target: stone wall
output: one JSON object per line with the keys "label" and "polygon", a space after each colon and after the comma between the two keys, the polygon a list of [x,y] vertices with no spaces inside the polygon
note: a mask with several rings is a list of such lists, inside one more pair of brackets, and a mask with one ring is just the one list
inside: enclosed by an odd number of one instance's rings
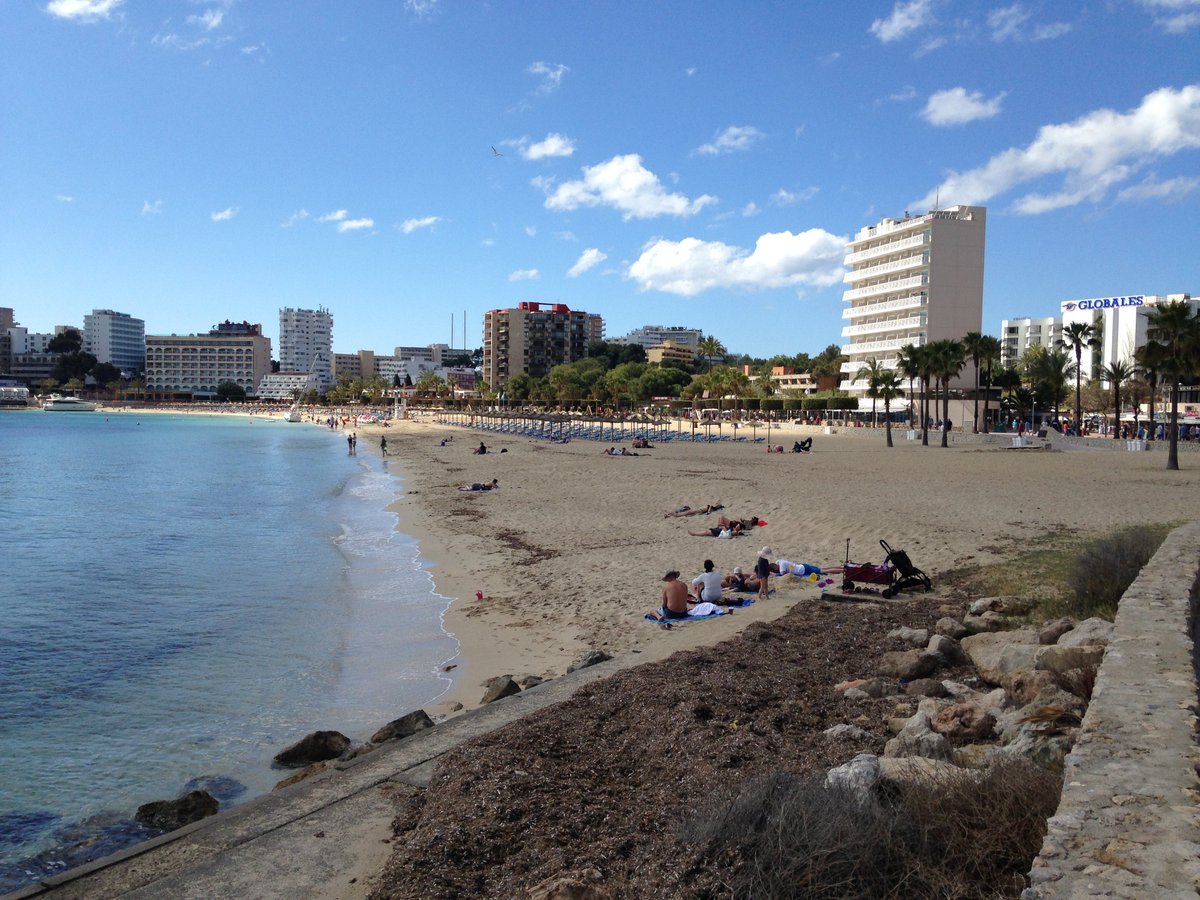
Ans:
{"label": "stone wall", "polygon": [[1115,627],[1077,743],[1067,759],[1061,801],[1030,874],[1032,886],[1023,893],[1023,899],[1097,897],[1138,898],[1196,898],[1200,890],[1200,786],[1194,766],[1200,759],[1196,741],[1198,692],[1192,639],[1198,596],[1200,565],[1200,521],[1176,528],[1121,599]]}

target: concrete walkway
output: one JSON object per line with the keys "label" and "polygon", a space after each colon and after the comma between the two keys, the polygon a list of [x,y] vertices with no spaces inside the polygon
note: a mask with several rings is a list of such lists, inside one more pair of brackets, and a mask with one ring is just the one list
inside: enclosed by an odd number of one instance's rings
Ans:
{"label": "concrete walkway", "polygon": [[57,900],[123,898],[289,898],[341,900],[366,896],[371,886],[367,881],[381,870],[391,851],[391,826],[397,797],[426,788],[439,757],[469,740],[569,698],[580,687],[650,660],[634,653],[563,676],[378,749],[304,781],[170,833],[9,894],[4,899],[51,896]]}

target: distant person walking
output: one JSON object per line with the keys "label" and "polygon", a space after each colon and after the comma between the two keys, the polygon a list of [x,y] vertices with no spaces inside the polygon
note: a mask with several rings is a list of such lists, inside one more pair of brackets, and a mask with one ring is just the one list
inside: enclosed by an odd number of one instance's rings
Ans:
{"label": "distant person walking", "polygon": [[758,580],[758,598],[764,601],[769,595],[769,578],[771,571],[770,556],[772,555],[772,551],[770,547],[765,547],[759,552],[755,567],[755,574]]}
{"label": "distant person walking", "polygon": [[380,443],[381,452],[382,456],[387,456],[387,441],[386,436],[381,436]]}

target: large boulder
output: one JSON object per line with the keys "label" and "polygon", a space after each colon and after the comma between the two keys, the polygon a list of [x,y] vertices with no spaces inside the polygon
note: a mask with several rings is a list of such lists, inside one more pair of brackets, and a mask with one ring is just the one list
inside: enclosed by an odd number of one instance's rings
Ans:
{"label": "large boulder", "polygon": [[480,703],[486,705],[500,699],[520,693],[520,687],[511,675],[503,675],[490,679],[487,683],[485,693]]}
{"label": "large boulder", "polygon": [[612,659],[613,657],[604,651],[592,649],[586,652],[579,657],[566,669],[566,673],[569,674],[574,671],[595,665]]}
{"label": "large boulder", "polygon": [[1056,644],[1061,647],[1106,646],[1110,643],[1116,625],[1103,619],[1093,617],[1080,622],[1069,632],[1060,637]]}
{"label": "large boulder", "polygon": [[340,757],[351,745],[350,739],[338,731],[318,731],[310,734],[301,740],[277,754],[273,759],[273,766],[283,768],[300,768],[319,762]]}
{"label": "large boulder", "polygon": [[911,680],[932,675],[938,667],[938,658],[919,649],[904,651],[895,651],[884,653],[881,658],[878,667],[881,675],[906,680]]}
{"label": "large boulder", "polygon": [[963,624],[970,634],[1010,631],[1019,627],[1023,622],[1018,618],[1005,615],[999,612],[987,611],[980,615],[968,615],[963,617]]}
{"label": "large boulder", "polygon": [[889,632],[887,636],[889,640],[896,640],[910,647],[921,647],[929,640],[929,634],[927,629],[916,629],[908,627],[900,627]]}
{"label": "large boulder", "polygon": [[1009,616],[1025,616],[1033,609],[1034,603],[1031,599],[1015,596],[998,596],[979,599],[970,604],[969,615],[978,616],[990,612],[994,612]]}
{"label": "large boulder", "polygon": [[925,652],[932,654],[940,659],[945,666],[955,667],[967,664],[969,661],[958,640],[936,633],[929,641]]}
{"label": "large boulder", "polygon": [[[961,640],[961,646],[973,665],[982,672],[999,670],[1001,657],[1007,647],[1021,644],[1037,646],[1038,639],[1037,632],[1031,629],[1018,629],[1012,631],[992,633],[975,634]],[[1026,669],[1032,669],[1030,664]]]}
{"label": "large boulder", "polygon": [[1031,703],[1043,692],[1057,688],[1058,686],[1053,674],[1048,671],[1017,671],[1005,674],[1001,681],[1001,686],[1011,699],[1012,705],[1022,707]]}
{"label": "large boulder", "polygon": [[951,617],[947,616],[939,619],[935,624],[934,630],[936,634],[947,636],[956,640],[960,640],[970,634],[967,628],[959,621]]}
{"label": "large boulder", "polygon": [[847,763],[829,770],[827,774],[825,783],[827,787],[839,787],[845,789],[864,803],[872,798],[875,786],[879,779],[880,767],[880,759],[872,753],[860,753]]}
{"label": "large boulder", "polygon": [[927,698],[921,701],[917,711],[908,721],[896,737],[888,741],[885,747],[884,755],[888,757],[901,757],[916,756],[950,762],[953,756],[952,747],[946,738],[932,729],[931,724],[932,717],[937,714],[938,708],[935,700]]}
{"label": "large boulder", "polygon": [[920,696],[938,698],[949,697],[950,693],[943,682],[934,678],[921,678],[908,682],[904,688],[905,693],[912,696]]}
{"label": "large boulder", "polygon": [[139,806],[135,815],[136,821],[148,827],[172,831],[218,812],[219,803],[215,797],[203,790],[195,790],[173,800],[155,801]]}
{"label": "large boulder", "polygon": [[422,730],[435,727],[435,724],[423,709],[419,709],[388,723],[377,731],[371,738],[371,743],[378,744],[387,741],[401,739],[412,735]]}
{"label": "large boulder", "polygon": [[1103,659],[1105,646],[1064,646],[1060,643],[1059,645],[1047,646],[1038,648],[1033,668],[1060,674],[1073,669],[1080,669],[1098,666]]}
{"label": "large boulder", "polygon": [[992,736],[995,722],[994,716],[978,702],[967,701],[956,703],[941,710],[930,722],[933,730],[953,740],[979,741]]}

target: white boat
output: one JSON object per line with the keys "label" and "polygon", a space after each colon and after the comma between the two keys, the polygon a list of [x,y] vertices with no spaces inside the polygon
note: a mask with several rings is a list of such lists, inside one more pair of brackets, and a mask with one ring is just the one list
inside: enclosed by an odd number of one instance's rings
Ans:
{"label": "white boat", "polygon": [[299,400],[297,400],[285,415],[285,421],[290,422],[303,422],[303,417],[300,408]]}
{"label": "white boat", "polygon": [[99,404],[81,399],[76,397],[53,394],[42,402],[42,409],[48,411],[94,411],[99,408]]}

